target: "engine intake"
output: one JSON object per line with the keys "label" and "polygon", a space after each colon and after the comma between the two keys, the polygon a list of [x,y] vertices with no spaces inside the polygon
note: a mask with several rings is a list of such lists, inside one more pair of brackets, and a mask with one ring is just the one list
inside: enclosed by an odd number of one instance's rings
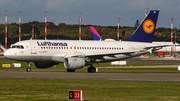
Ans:
{"label": "engine intake", "polygon": [[70,69],[74,69],[83,68],[85,65],[85,59],[83,58],[72,57],[68,58],[65,58],[64,63],[65,68]]}

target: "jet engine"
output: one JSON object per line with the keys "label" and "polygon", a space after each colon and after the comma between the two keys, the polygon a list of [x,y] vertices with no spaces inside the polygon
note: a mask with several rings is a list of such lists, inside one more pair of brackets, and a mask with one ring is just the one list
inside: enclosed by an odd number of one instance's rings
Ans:
{"label": "jet engine", "polygon": [[83,68],[85,65],[85,59],[83,58],[72,57],[68,58],[65,58],[64,63],[65,68],[70,69],[74,69]]}
{"label": "jet engine", "polygon": [[42,62],[34,62],[35,67],[38,68],[42,69],[52,67],[52,66],[57,64],[59,63],[54,63]]}

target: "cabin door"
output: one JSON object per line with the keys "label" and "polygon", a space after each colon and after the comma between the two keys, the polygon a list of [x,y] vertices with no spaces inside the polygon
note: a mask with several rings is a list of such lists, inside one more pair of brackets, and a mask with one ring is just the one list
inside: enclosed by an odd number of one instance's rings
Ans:
{"label": "cabin door", "polygon": [[33,42],[30,43],[31,47],[31,54],[37,54],[36,44]]}
{"label": "cabin door", "polygon": [[129,50],[134,50],[134,48],[132,44],[128,44],[129,48]]}

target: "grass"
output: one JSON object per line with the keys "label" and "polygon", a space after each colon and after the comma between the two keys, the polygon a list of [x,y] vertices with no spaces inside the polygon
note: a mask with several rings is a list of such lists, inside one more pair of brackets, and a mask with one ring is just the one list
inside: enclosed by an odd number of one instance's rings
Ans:
{"label": "grass", "polygon": [[[180,72],[180,71],[177,70],[177,68],[102,68],[98,68],[98,72]],[[13,61],[0,61],[0,71],[25,71],[28,66],[29,65],[25,62]],[[50,68],[44,69],[38,69],[34,67],[34,65],[31,66],[33,72],[34,71],[45,71],[62,72],[66,72],[67,70],[65,69],[63,64],[61,63],[59,64],[54,66]],[[137,63],[132,63],[134,64],[129,64],[125,65],[128,67],[128,66],[130,67],[130,65],[135,66],[153,66],[157,65],[155,66],[162,65],[175,65],[173,64],[149,64],[141,63],[143,64]],[[15,63],[21,63],[21,68],[9,67],[11,68],[4,68],[3,69],[2,64],[12,64]],[[96,67],[120,67],[122,66],[116,65],[112,65],[109,63],[101,63],[100,65],[96,64],[93,65]],[[88,66],[85,66],[85,67],[81,69],[77,69],[76,72],[87,72],[87,70]]]}
{"label": "grass", "polygon": [[[147,64],[148,63],[127,63],[127,65],[122,65],[125,66],[153,66],[157,65],[155,66],[160,65],[179,65],[177,64],[172,64],[158,63],[149,64],[151,63]],[[28,66],[29,65],[25,62],[15,61],[0,61],[0,68],[4,68],[2,66],[2,64],[10,64],[17,63],[21,63],[21,68],[27,68]],[[93,66],[96,67],[121,67],[118,65],[111,65],[111,63],[109,62],[105,63],[100,63],[98,64],[94,63]],[[50,67],[53,68],[55,67],[56,68],[64,68],[64,64],[62,63],[58,63],[60,64]],[[31,68],[35,68],[35,66],[33,65],[31,65]],[[86,66],[84,67],[88,67],[90,66]]]}
{"label": "grass", "polygon": [[67,101],[68,99],[68,90],[82,90],[83,94],[83,99],[86,101],[98,100],[96,101],[104,100],[108,100],[129,101],[148,101],[152,100],[157,101],[161,100],[164,101],[179,101],[180,99],[180,87],[180,83],[166,82],[138,82],[116,81],[99,81],[77,80],[62,80],[42,79],[0,79],[0,100],[7,101]]}

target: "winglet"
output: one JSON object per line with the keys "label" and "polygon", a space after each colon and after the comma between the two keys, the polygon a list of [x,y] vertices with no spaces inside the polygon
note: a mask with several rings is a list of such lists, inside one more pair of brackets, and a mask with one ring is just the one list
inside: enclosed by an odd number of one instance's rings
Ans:
{"label": "winglet", "polygon": [[93,37],[94,40],[103,41],[103,40],[96,30],[93,26],[90,27]]}
{"label": "winglet", "polygon": [[152,43],[153,39],[156,26],[158,16],[159,12],[158,10],[151,10],[149,14],[147,15],[143,21],[136,30],[131,37],[127,40],[125,41],[129,41],[142,42],[147,42]]}

